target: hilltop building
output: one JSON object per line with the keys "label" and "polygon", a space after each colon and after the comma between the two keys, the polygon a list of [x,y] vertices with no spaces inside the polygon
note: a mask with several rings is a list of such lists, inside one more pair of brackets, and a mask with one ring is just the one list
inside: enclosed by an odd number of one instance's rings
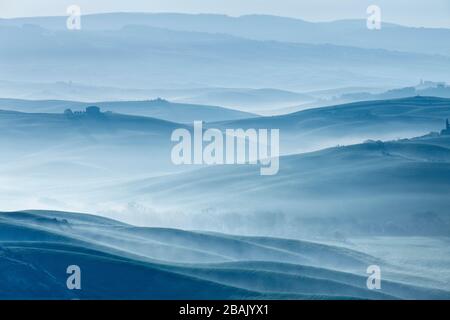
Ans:
{"label": "hilltop building", "polygon": [[94,115],[95,116],[101,114],[100,109],[99,107],[95,106],[90,106],[86,108],[86,114],[90,115]]}
{"label": "hilltop building", "polygon": [[444,88],[446,87],[446,83],[444,82],[425,81],[421,79],[419,85],[418,84],[415,88],[419,90],[421,90],[431,88]]}
{"label": "hilltop building", "polygon": [[102,115],[102,112],[101,112],[99,107],[95,106],[90,106],[86,108],[85,111],[74,111],[74,113],[71,109],[67,109],[64,111],[64,115],[65,115],[68,117],[77,117],[81,116],[98,117]]}
{"label": "hilltop building", "polygon": [[449,119],[446,119],[446,128],[441,131],[441,135],[449,135],[450,137],[450,128]]}
{"label": "hilltop building", "polygon": [[153,105],[170,105],[170,102],[168,100],[158,97],[158,98],[151,100],[149,100],[149,104],[150,103]]}

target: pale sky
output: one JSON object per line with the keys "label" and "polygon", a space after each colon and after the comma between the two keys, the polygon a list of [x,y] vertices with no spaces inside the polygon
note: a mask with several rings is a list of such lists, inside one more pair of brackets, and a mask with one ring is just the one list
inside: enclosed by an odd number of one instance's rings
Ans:
{"label": "pale sky", "polygon": [[235,16],[253,13],[295,17],[311,21],[325,21],[345,19],[366,19],[366,7],[372,4],[380,6],[382,11],[382,19],[387,22],[392,22],[409,26],[442,27],[450,28],[450,0],[307,0],[175,0],[0,0],[0,18],[32,16],[65,15],[67,6],[74,4],[80,6],[83,14],[103,12],[170,12],[193,13],[217,13]]}

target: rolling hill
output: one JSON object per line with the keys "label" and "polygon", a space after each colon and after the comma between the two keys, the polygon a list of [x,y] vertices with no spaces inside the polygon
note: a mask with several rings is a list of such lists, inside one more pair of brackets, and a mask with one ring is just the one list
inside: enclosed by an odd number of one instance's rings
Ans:
{"label": "rolling hill", "polygon": [[4,206],[26,204],[42,207],[36,203],[27,202],[33,199],[40,199],[48,205],[54,205],[62,201],[61,194],[75,194],[91,185],[101,185],[107,181],[125,181],[134,177],[140,177],[144,174],[158,175],[183,169],[173,165],[170,159],[170,137],[174,129],[187,127],[183,125],[154,118],[142,117],[103,112],[99,114],[74,114],[24,113],[13,111],[0,111],[0,126],[1,130],[0,145],[2,150],[7,150],[8,157],[4,157],[0,166],[1,178],[1,193],[0,198]]}
{"label": "rolling hill", "polygon": [[[331,148],[315,152],[281,157],[279,174],[272,176],[260,176],[258,165],[226,166],[215,166],[194,171],[155,178],[138,180],[132,183],[107,189],[123,202],[132,201],[140,205],[143,211],[151,203],[153,222],[165,226],[176,221],[176,225],[194,228],[231,231],[243,233],[264,232],[269,234],[293,236],[300,233],[311,236],[339,234],[344,237],[360,235],[380,235],[445,236],[450,233],[450,218],[448,214],[450,185],[450,141],[448,137],[432,135],[420,138],[387,142],[375,141],[349,146]],[[183,208],[183,214],[178,213]]]}
{"label": "rolling hill", "polygon": [[225,34],[202,32],[176,31],[133,23],[114,30],[96,30],[84,29],[79,33],[66,30],[50,30],[35,24],[26,24],[22,26],[0,26],[0,67],[2,71],[2,79],[14,82],[32,82],[45,83],[58,81],[80,83],[89,86],[100,84],[107,87],[138,88],[142,89],[168,88],[229,87],[248,88],[270,88],[297,91],[324,89],[336,87],[337,82],[341,86],[404,86],[423,78],[450,82],[450,56],[404,52],[383,49],[363,48],[322,43],[300,43],[253,40]]}
{"label": "rolling hill", "polygon": [[[3,81],[0,80],[0,96],[18,99],[37,100],[47,100],[50,104],[55,102],[48,99],[56,100],[77,101],[91,103],[95,101],[109,101],[113,102],[128,101],[143,103],[150,98],[162,97],[172,102],[172,106],[178,106],[194,104],[200,104],[208,110],[208,106],[224,106],[233,110],[241,110],[245,112],[266,112],[276,107],[278,108],[306,103],[315,99],[314,95],[308,95],[290,91],[266,88],[255,89],[251,88],[221,88],[217,87],[207,88],[167,89],[136,89],[87,85],[71,82],[36,83]],[[14,99],[3,99],[6,101]],[[124,111],[120,113],[128,113]]]}
{"label": "rolling hill", "polygon": [[[132,183],[129,190],[127,183],[152,177],[163,176],[159,181],[166,182],[158,186],[167,193],[170,188],[175,190],[189,184],[187,178],[197,182],[198,187],[203,183],[202,172],[187,175],[178,186],[177,178],[163,175],[200,168],[196,166],[175,166],[170,159],[173,144],[169,139],[174,129],[190,126],[153,118],[126,115],[115,113],[103,113],[99,116],[69,116],[59,113],[24,113],[12,111],[0,111],[0,127],[2,131],[0,142],[1,150],[8,150],[8,156],[1,164],[0,198],[8,210],[18,210],[25,204],[33,208],[45,208],[49,206],[63,210],[86,210],[92,208],[118,214],[123,219],[123,213],[140,203],[141,190]],[[416,97],[406,99],[363,102],[309,110],[283,116],[269,117],[260,117],[231,121],[208,123],[212,128],[279,128],[281,137],[281,154],[286,155],[335,146],[341,144],[363,143],[366,139],[374,140],[416,136],[441,129],[450,112],[450,105],[447,99]],[[213,197],[218,197],[216,207],[236,191],[230,188],[238,181],[238,191],[248,183],[261,183],[254,176],[253,168],[219,168],[209,168],[207,175],[211,182],[211,188],[207,193],[214,193],[214,183],[219,183],[222,189],[228,188],[222,200],[218,195],[220,190]],[[202,197],[202,192],[192,194],[180,192],[172,202],[164,192],[160,199],[153,196],[160,205],[174,207],[185,199],[187,203],[208,203],[208,196]],[[395,144],[405,158],[423,161],[429,158],[436,161],[445,156],[445,145],[439,150],[435,145],[428,156],[424,150],[420,156],[410,153],[403,144]],[[309,167],[308,157],[300,155],[282,159],[281,170],[289,174],[285,163],[292,163],[292,174],[300,173],[303,166]],[[37,105],[28,101],[17,101],[16,108],[56,110],[63,107],[60,101],[43,102]],[[343,152],[339,147],[319,154],[325,160],[327,153],[340,159]],[[370,158],[371,154],[362,146],[341,149],[363,154]],[[146,221],[148,200],[145,205],[134,219]],[[310,179],[312,184],[319,186],[321,177],[312,175]],[[396,166],[398,158],[380,157]],[[195,223],[212,225],[209,218]],[[236,178],[241,174],[250,177],[248,181]],[[274,199],[274,210],[278,210],[278,199]],[[380,150],[374,153],[375,159],[383,152]],[[329,170],[333,171],[333,163],[327,163]],[[346,179],[342,171],[337,179]],[[276,176],[267,181],[276,181],[280,177]],[[162,214],[157,219],[170,219]],[[378,144],[368,144],[374,149]],[[254,188],[264,190],[264,185]],[[288,188],[284,195],[291,195]],[[347,165],[344,157],[341,165]],[[297,165],[293,159],[299,159]],[[9,100],[2,100],[7,105]]]}
{"label": "rolling hill", "polygon": [[[92,215],[47,211],[23,211],[19,212],[0,213],[0,277],[2,284],[0,295],[3,299],[257,299],[277,299],[281,298],[298,299],[399,299],[403,298],[444,299],[450,295],[447,291],[387,280],[381,291],[366,290],[364,271],[366,263],[386,263],[381,260],[353,250],[306,241],[292,241],[270,238],[237,237],[228,235],[170,229],[140,228]],[[81,268],[81,290],[68,290],[66,286],[66,267],[75,264]],[[218,252],[222,253],[222,262],[205,263]],[[354,273],[335,270],[337,262],[342,269],[352,269]],[[175,253],[185,251],[177,261],[171,261]],[[189,257],[190,263],[183,262],[183,257]],[[198,255],[191,255],[196,249]]]}
{"label": "rolling hill", "polygon": [[[229,16],[213,14],[141,13],[112,13],[83,15],[82,30],[68,30],[65,16],[0,19],[0,299],[166,299],[170,300],[335,299],[450,299],[450,129],[440,131],[450,113],[450,53],[450,29],[405,27],[383,21],[381,30],[368,30],[365,20],[346,20],[314,23],[298,19],[264,15]],[[231,164],[229,150],[261,135],[231,141],[229,129],[276,129],[280,134],[279,172],[262,176],[263,158],[256,164]],[[228,165],[203,165],[198,158],[206,158],[208,138],[198,136],[191,122],[204,120],[203,129],[220,129],[214,143],[226,138],[225,154],[214,148],[214,156],[227,155]],[[175,129],[187,129],[182,153],[196,164],[176,165]],[[81,290],[68,289],[69,265],[81,269]],[[368,283],[371,266],[381,269],[381,288],[370,290]],[[258,156],[265,157],[261,145]]]}
{"label": "rolling hill", "polygon": [[160,98],[152,100],[142,101],[124,101],[92,102],[92,103],[72,101],[46,100],[41,100],[37,101],[33,100],[5,99],[0,99],[0,109],[32,113],[62,113],[69,108],[75,111],[83,111],[87,106],[95,105],[105,110],[117,113],[130,115],[150,117],[173,122],[184,123],[192,123],[197,120],[202,120],[206,122],[243,119],[258,116],[255,114],[249,113],[218,107],[214,106],[174,103]]}
{"label": "rolling hill", "polygon": [[450,117],[450,99],[431,97],[416,96],[407,98],[357,102],[333,106],[309,109],[284,115],[267,117],[262,117],[222,122],[210,124],[211,127],[218,127],[223,129],[232,128],[254,129],[265,128],[280,129],[281,153],[286,154],[317,150],[342,144],[349,144],[360,143],[368,139],[379,140],[388,140],[420,136],[433,131],[436,132],[441,130],[445,124],[445,119]]}

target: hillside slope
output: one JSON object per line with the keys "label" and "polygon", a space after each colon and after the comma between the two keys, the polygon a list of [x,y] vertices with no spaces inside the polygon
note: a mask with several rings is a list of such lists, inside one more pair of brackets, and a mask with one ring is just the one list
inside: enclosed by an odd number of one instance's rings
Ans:
{"label": "hillside slope", "polygon": [[[356,251],[312,242],[267,238],[241,237],[170,229],[138,228],[112,220],[91,215],[46,211],[26,211],[22,212],[0,213],[0,279],[3,285],[0,289],[0,296],[4,299],[231,299],[274,299],[278,298],[301,299],[343,299],[347,298],[386,299],[407,298],[440,299],[450,297],[447,291],[386,280],[382,290],[377,291],[366,290],[364,271],[366,263],[386,263],[380,260]],[[82,290],[68,290],[66,286],[66,270],[69,265],[80,266]],[[203,256],[192,256],[189,264],[179,259],[172,261],[171,254],[180,249],[191,250],[202,250]],[[208,263],[208,252],[222,252],[232,258],[225,262]],[[141,251],[138,246],[159,248],[166,253],[158,256],[158,250]],[[353,270],[354,274],[334,270],[335,267]],[[282,263],[286,259],[292,263]],[[313,265],[323,265],[319,269]]]}
{"label": "hillside slope", "polygon": [[285,154],[317,150],[342,144],[353,144],[363,142],[368,139],[377,140],[388,140],[421,136],[433,132],[441,131],[445,124],[445,119],[450,117],[450,99],[417,96],[399,99],[371,101],[364,101],[346,104],[310,109],[284,115],[267,117],[262,117],[222,122],[210,124],[211,127],[228,128],[267,128],[280,129],[281,152]]}
{"label": "hillside slope", "polygon": [[294,235],[300,231],[310,234],[332,234],[336,232],[349,235],[365,234],[392,235],[438,235],[447,236],[450,232],[450,218],[448,214],[450,183],[450,141],[448,137],[431,136],[415,139],[387,142],[371,142],[343,147],[337,147],[310,153],[281,157],[279,174],[272,176],[260,176],[258,166],[253,165],[232,166],[217,166],[158,178],[141,180],[109,190],[123,201],[135,201],[143,205],[150,203],[162,211],[157,217],[158,223],[166,223],[172,220],[179,208],[189,209],[190,216],[177,215],[176,223],[202,228],[217,228],[217,218],[225,230],[237,230],[241,232],[252,232],[256,230],[281,234]]}
{"label": "hillside slope", "polygon": [[46,100],[38,100],[0,99],[0,109],[32,113],[62,113],[67,109],[71,109],[74,111],[84,111],[85,108],[92,105],[98,106],[105,111],[130,115],[151,117],[173,122],[184,123],[191,123],[197,120],[202,120],[206,122],[243,119],[257,116],[258,115],[215,106],[175,103],[160,99],[144,101],[120,101],[98,102],[91,103],[72,101]]}

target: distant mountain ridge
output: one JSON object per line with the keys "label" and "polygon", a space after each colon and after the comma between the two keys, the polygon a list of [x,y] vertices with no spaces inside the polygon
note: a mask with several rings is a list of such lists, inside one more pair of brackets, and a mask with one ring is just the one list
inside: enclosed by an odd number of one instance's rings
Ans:
{"label": "distant mountain ridge", "polygon": [[[305,43],[250,39],[221,33],[217,33],[171,30],[158,27],[132,24],[114,30],[84,29],[80,32],[71,32],[63,28],[51,30],[37,25],[0,25],[0,66],[4,80],[16,82],[49,82],[64,81],[93,85],[101,82],[102,86],[141,88],[177,88],[224,87],[257,88],[271,88],[295,91],[313,90],[334,87],[339,83],[341,87],[358,85],[373,86],[401,86],[421,78],[436,79],[450,82],[450,57],[433,53],[402,52],[384,48],[360,48],[357,42],[347,45],[328,43]],[[31,67],[35,72],[29,73]]]}
{"label": "distant mountain ridge", "polygon": [[339,144],[349,144],[360,143],[367,139],[384,140],[420,136],[432,131],[436,132],[443,128],[445,121],[450,115],[450,99],[433,97],[416,96],[407,98],[353,102],[324,107],[313,108],[287,114],[230,121],[208,124],[212,127],[227,128],[277,128],[281,130],[281,140],[282,144],[281,151],[285,153],[297,153],[321,149]]}
{"label": "distant mountain ridge", "polygon": [[[394,50],[438,54],[442,54],[450,56],[450,29],[424,28],[412,28],[384,22],[380,31],[372,31],[367,29],[365,20],[344,20],[328,22],[310,22],[299,19],[267,15],[246,15],[238,17],[232,17],[224,15],[204,14],[152,13],[106,13],[83,16],[83,29],[92,30],[119,29],[127,25],[136,24],[182,31],[206,32],[228,34],[255,40],[266,40],[301,43],[322,44],[326,43],[349,46],[357,46],[365,48],[381,48]],[[20,18],[4,20],[0,20],[0,25],[13,25],[36,24],[48,29],[64,29],[66,17],[38,17],[34,18]],[[447,38],[449,41],[442,41]]]}

